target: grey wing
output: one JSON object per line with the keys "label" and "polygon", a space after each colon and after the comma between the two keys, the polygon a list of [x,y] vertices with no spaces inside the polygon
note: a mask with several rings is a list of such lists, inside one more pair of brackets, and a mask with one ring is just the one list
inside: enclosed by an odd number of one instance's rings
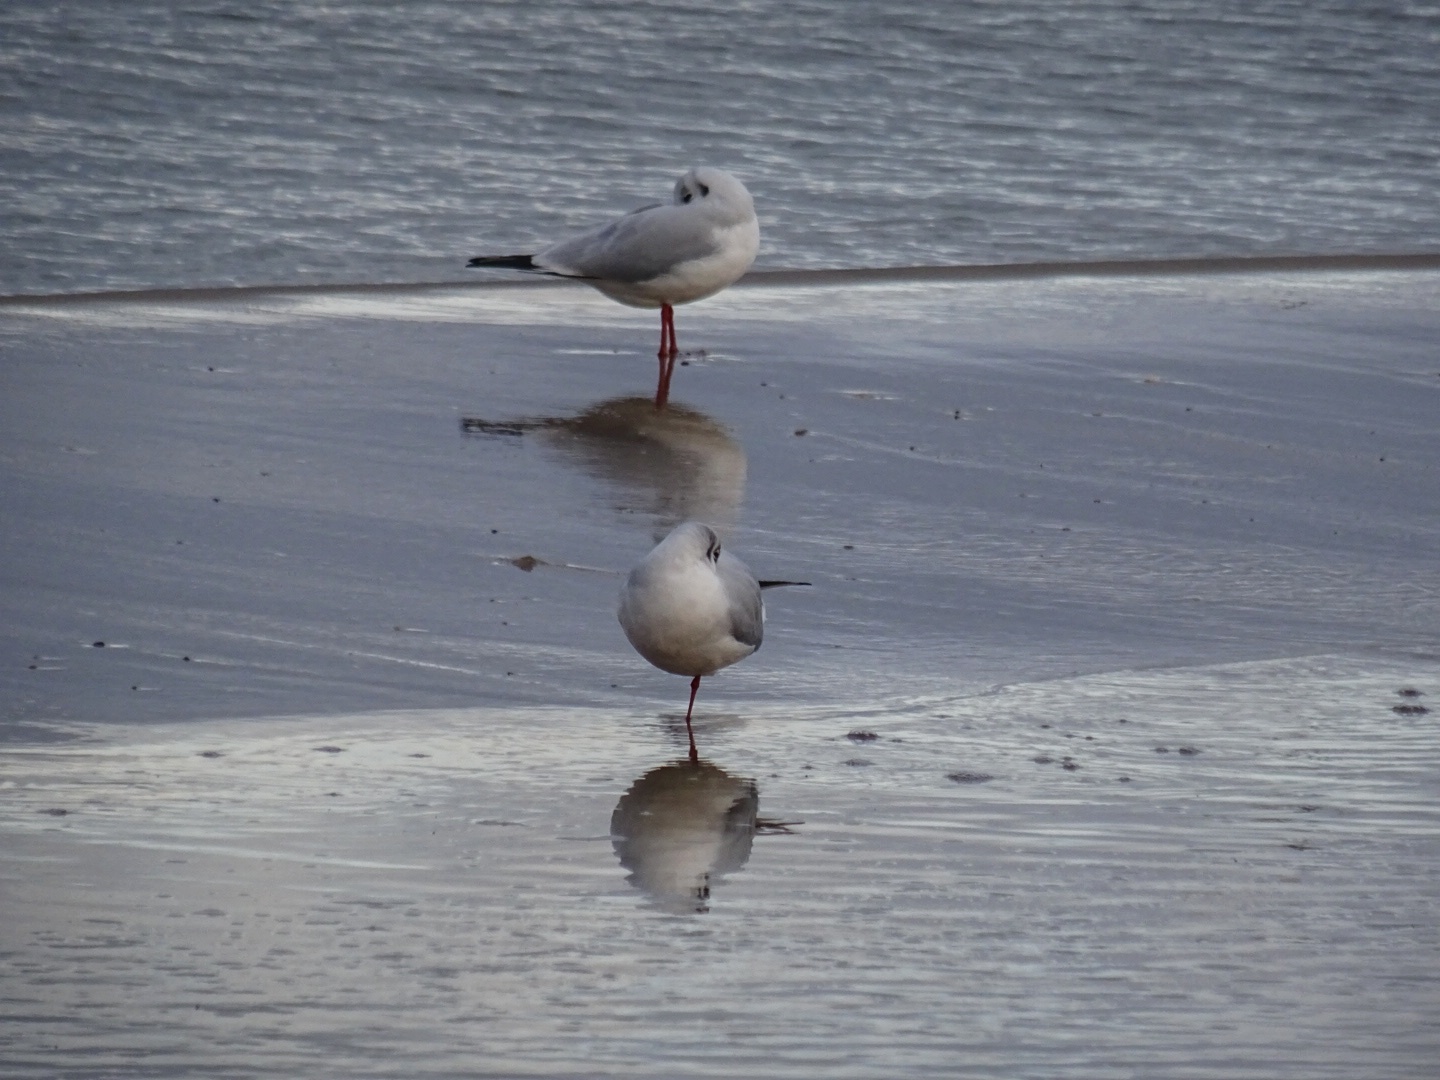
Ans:
{"label": "grey wing", "polygon": [[722,551],[716,569],[723,585],[729,604],[730,632],[735,639],[756,649],[760,647],[763,637],[764,615],[763,602],[759,584],[745,565],[726,551]]}
{"label": "grey wing", "polygon": [[534,259],[545,268],[575,276],[632,283],[643,282],[663,275],[680,264],[714,254],[718,249],[714,228],[703,216],[686,207],[673,204],[658,204],[639,209],[600,229],[562,241],[540,252]]}

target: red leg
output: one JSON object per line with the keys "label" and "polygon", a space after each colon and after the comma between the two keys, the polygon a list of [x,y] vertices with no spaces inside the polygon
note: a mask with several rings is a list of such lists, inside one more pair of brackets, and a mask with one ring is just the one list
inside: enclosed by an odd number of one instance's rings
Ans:
{"label": "red leg", "polygon": [[673,308],[668,304],[661,304],[661,340],[659,352],[659,375],[655,403],[657,409],[664,408],[668,400],[669,388],[675,361],[678,355],[673,318]]}
{"label": "red leg", "polygon": [[667,303],[661,303],[661,337],[658,355],[661,361],[667,361],[678,354],[678,347],[674,339],[673,308]]}
{"label": "red leg", "polygon": [[662,320],[669,324],[669,349],[668,358],[671,363],[671,368],[673,371],[673,361],[679,356],[678,340],[675,328],[673,307],[665,303],[662,307]]}
{"label": "red leg", "polygon": [[695,700],[700,684],[701,676],[696,675],[692,680],[689,703],[686,716],[687,733],[689,738],[689,759],[692,764],[698,763],[699,758],[691,724],[691,717]]}

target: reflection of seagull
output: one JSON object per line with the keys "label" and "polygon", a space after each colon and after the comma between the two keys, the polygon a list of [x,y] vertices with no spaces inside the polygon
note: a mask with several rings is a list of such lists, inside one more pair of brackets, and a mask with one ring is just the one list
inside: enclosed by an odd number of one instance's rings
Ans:
{"label": "reflection of seagull", "polygon": [[630,513],[637,509],[654,517],[661,527],[657,539],[680,522],[693,518],[707,520],[723,531],[734,522],[744,495],[747,467],[746,454],[721,423],[682,404],[657,411],[646,397],[628,397],[599,402],[576,416],[495,421],[473,418],[462,419],[462,431],[472,434],[518,435],[537,430],[565,454],[579,459],[592,474],[623,488],[625,500],[619,508]]}
{"label": "reflection of seagull", "polygon": [[759,582],[744,564],[722,548],[714,529],[692,520],[677,527],[632,570],[622,590],[618,617],[629,641],[647,661],[667,672],[692,677],[686,720],[691,762],[699,761],[690,718],[701,678],[744,659],[760,647],[763,636],[764,612],[761,588],[801,582]]}
{"label": "reflection of seagull", "polygon": [[582,280],[618,302],[631,306],[661,309],[660,367],[654,407],[665,407],[677,349],[672,305],[688,303],[715,294],[739,279],[749,268],[758,252],[759,230],[751,196],[739,179],[719,169],[701,166],[690,170],[676,182],[673,203],[644,206],[601,228],[559,242],[531,255],[479,256],[468,261],[471,267],[517,269]]}
{"label": "reflection of seagull", "polygon": [[629,881],[675,911],[706,912],[711,886],[725,874],[741,869],[748,859],[757,825],[758,793],[754,781],[738,778],[707,762],[694,761],[658,767],[640,777],[618,801],[611,819],[612,843],[623,867],[630,871]]}

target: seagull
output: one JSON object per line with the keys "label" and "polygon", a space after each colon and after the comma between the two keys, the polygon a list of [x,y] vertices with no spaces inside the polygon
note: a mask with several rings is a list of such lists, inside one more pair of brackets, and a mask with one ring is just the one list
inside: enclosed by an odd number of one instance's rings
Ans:
{"label": "seagull", "polygon": [[642,657],[663,671],[692,677],[686,721],[691,763],[700,761],[690,721],[701,678],[746,658],[761,646],[765,616],[761,590],[786,585],[809,585],[805,582],[759,581],[743,563],[723,548],[713,528],[695,520],[678,525],[633,569],[621,591],[618,618],[629,641]]}
{"label": "seagull", "polygon": [[534,254],[474,257],[468,267],[514,269],[582,280],[616,301],[630,306],[661,309],[661,324],[656,409],[665,407],[678,350],[672,306],[709,297],[738,280],[752,265],[759,247],[759,229],[751,195],[738,179],[721,169],[703,166],[690,169],[676,183],[672,203],[644,206],[598,229],[558,242]]}

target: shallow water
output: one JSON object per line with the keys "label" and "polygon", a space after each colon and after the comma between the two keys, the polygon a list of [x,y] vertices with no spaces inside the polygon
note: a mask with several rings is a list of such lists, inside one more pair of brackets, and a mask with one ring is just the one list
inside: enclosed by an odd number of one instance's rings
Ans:
{"label": "shallow water", "polygon": [[[1436,272],[1344,271],[1023,280],[761,279],[682,313],[674,410],[658,417],[643,398],[655,376],[653,319],[574,286],[195,295],[6,305],[0,415],[0,708],[1,1076],[747,1076],[1414,1077],[1435,1061],[1440,1000],[1434,730],[1440,679]],[[613,614],[620,575],[675,519],[713,517],[754,570],[816,583],[771,597],[764,648],[701,686],[696,733],[707,770],[683,769],[685,681],[648,668],[627,646]]]}
{"label": "shallow water", "polygon": [[[628,709],[449,710],[145,728],[72,727],[73,742],[5,753],[7,1031],[4,1075],[63,1075],[581,1076],[1145,1076],[1414,1077],[1435,1060],[1440,938],[1431,912],[1440,868],[1431,722],[1395,715],[1396,691],[1419,671],[1436,686],[1437,663],[1317,657],[1165,672],[1125,673],[1007,687],[994,694],[846,707],[755,708],[702,720],[702,793],[684,790],[683,728]],[[642,813],[663,814],[664,834],[626,840]],[[755,792],[761,817],[791,824],[754,836]]]}
{"label": "shallow water", "polygon": [[[1432,652],[1439,620],[1431,554],[1438,545],[1434,273],[1267,275],[737,288],[678,319],[682,346],[721,346],[676,371],[677,411],[660,422],[634,403],[654,381],[651,320],[576,286],[41,305],[7,323],[5,591],[13,617],[0,633],[18,663],[0,673],[18,719],[179,719],[502,702],[598,706],[646,693],[668,702],[672,679],[615,667],[629,652],[612,614],[620,573],[674,522],[695,511],[731,524],[736,548],[761,576],[814,580],[816,588],[773,597],[766,650],[741,683],[763,696],[872,698],[875,677],[923,694],[1043,676],[1365,648]],[[524,574],[510,560],[529,555],[548,565]]]}
{"label": "shallow water", "polygon": [[895,0],[863,4],[546,3],[110,3],[74,0],[59,5],[11,4],[0,10],[0,211],[7,242],[0,256],[0,293],[226,284],[459,280],[469,254],[523,249],[667,196],[676,175],[695,162],[731,167],[753,188],[763,220],[762,267],[840,267],[1159,256],[1440,249],[1436,176],[1440,174],[1440,12],[1432,3],[1040,2],[948,4]]}

